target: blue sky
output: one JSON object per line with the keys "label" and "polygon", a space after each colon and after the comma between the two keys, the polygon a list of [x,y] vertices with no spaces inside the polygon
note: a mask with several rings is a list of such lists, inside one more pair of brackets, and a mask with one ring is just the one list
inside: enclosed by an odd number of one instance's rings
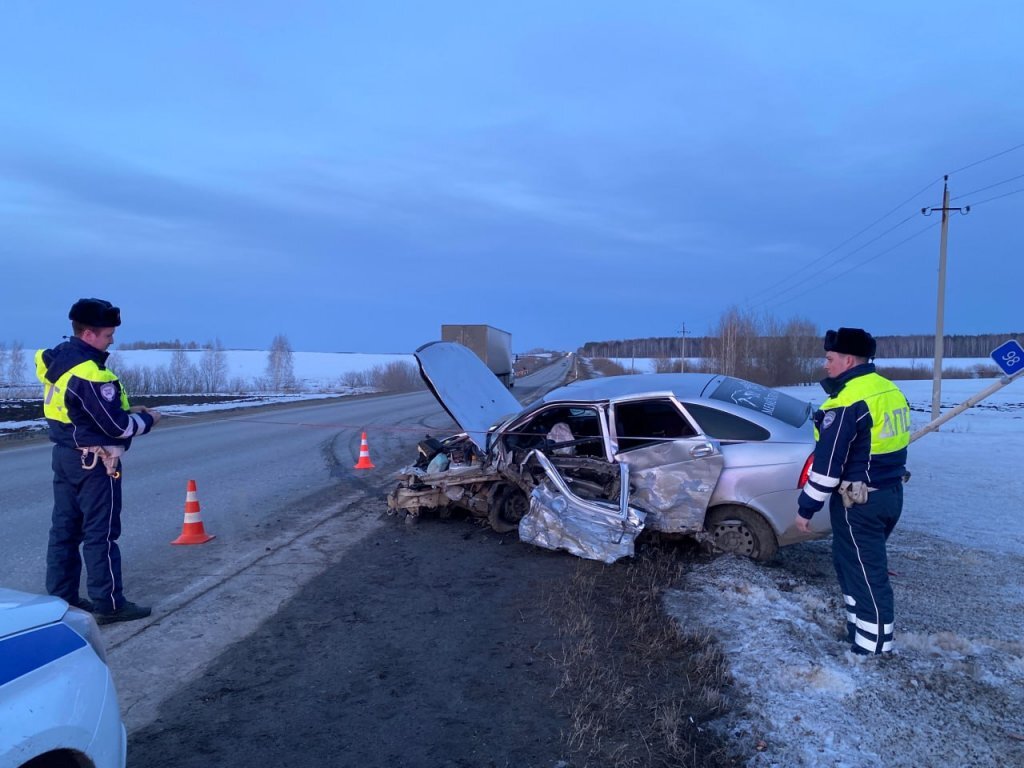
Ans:
{"label": "blue sky", "polygon": [[122,307],[121,341],[220,338],[228,348],[264,348],[281,332],[297,351],[406,352],[438,336],[442,322],[489,323],[513,332],[514,346],[572,349],[589,340],[710,332],[728,307],[828,326],[863,326],[878,334],[935,332],[939,217],[923,218],[920,207],[941,205],[942,175],[949,173],[953,205],[975,205],[950,223],[945,325],[947,333],[1010,332],[1024,328],[1018,295],[1024,280],[1020,219],[1024,190],[1024,101],[1020,92],[1022,8],[1006,1],[970,8],[915,2],[840,7],[831,3],[541,2],[49,3],[9,0],[0,6],[0,289],[8,344],[48,345],[67,332],[66,309],[81,295],[107,298]]}

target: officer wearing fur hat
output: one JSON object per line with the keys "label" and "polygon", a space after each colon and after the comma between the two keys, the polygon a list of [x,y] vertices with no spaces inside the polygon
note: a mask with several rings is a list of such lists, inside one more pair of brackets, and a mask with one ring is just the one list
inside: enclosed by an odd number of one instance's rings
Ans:
{"label": "officer wearing fur hat", "polygon": [[855,654],[879,654],[892,651],[894,612],[893,594],[888,573],[886,542],[902,514],[903,483],[910,431],[909,407],[902,392],[890,381],[876,373],[872,362],[877,348],[874,338],[861,328],[842,328],[827,331],[824,340],[826,378],[820,382],[828,397],[814,416],[816,444],[812,469],[798,501],[797,529],[809,533],[811,517],[828,501],[833,535],[833,561],[846,606],[848,639]]}
{"label": "officer wearing fur hat", "polygon": [[[94,614],[98,623],[135,620],[149,616],[152,609],[127,601],[123,589],[119,546],[122,483],[120,458],[134,437],[148,433],[160,419],[159,412],[131,405],[115,374],[104,366],[116,327],[121,324],[119,308],[102,299],[82,298],[70,308],[73,337],[51,349],[38,350],[35,357],[37,375],[44,388],[44,411],[53,445],[52,457],[54,505],[47,554],[46,591]],[[89,599],[84,599],[78,594],[84,555]]]}

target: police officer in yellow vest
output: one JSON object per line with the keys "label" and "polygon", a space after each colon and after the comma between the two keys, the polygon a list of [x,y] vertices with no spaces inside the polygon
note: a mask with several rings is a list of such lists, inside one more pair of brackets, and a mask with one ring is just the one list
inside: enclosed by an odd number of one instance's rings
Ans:
{"label": "police officer in yellow vest", "polygon": [[[92,298],[78,300],[69,311],[74,336],[54,348],[36,351],[36,373],[44,388],[44,410],[53,447],[52,456],[54,505],[47,554],[46,588],[49,593],[62,598],[70,604],[93,612],[98,623],[136,620],[150,615],[151,609],[125,600],[118,543],[122,495],[120,455],[129,448],[132,438],[149,432],[160,419],[160,412],[131,406],[115,374],[104,366],[116,327],[121,324],[119,308],[104,300]],[[84,555],[89,599],[80,598],[78,591]]]}
{"label": "police officer in yellow vest", "polygon": [[812,469],[798,502],[797,528],[808,533],[810,520],[828,499],[833,535],[833,560],[846,607],[848,639],[855,654],[881,654],[892,650],[894,615],[893,595],[888,572],[886,541],[900,518],[903,501],[903,484],[910,431],[909,406],[904,396],[892,382],[877,374],[870,360],[875,357],[876,339],[860,328],[841,328],[827,331],[824,341],[826,378],[820,383],[829,396],[814,416],[816,444]]}

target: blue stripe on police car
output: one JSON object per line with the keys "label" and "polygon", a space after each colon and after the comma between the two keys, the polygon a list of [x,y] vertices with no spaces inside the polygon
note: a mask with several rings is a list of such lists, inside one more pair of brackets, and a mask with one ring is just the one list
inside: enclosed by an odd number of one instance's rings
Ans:
{"label": "blue stripe on police car", "polygon": [[0,686],[4,685],[86,646],[85,640],[65,624],[55,624],[5,638],[0,641]]}

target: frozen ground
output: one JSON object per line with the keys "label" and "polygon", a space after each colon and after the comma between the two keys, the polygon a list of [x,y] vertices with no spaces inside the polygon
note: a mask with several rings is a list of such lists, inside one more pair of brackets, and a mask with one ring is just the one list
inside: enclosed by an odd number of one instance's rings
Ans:
{"label": "frozen ground", "polygon": [[[896,654],[887,660],[853,656],[838,638],[844,627],[828,541],[785,548],[771,568],[732,558],[721,558],[691,572],[679,591],[667,597],[668,610],[689,630],[708,629],[718,638],[730,661],[737,701],[744,702],[722,726],[754,753],[750,766],[789,768],[918,768],[922,766],[1024,766],[1024,527],[1020,465],[1024,454],[1024,382],[1016,381],[942,429],[911,444],[904,514],[888,546],[896,601]],[[931,398],[931,382],[900,382],[914,409],[914,428],[926,424]],[[955,380],[943,383],[943,408],[950,407],[985,388],[991,381]],[[820,389],[790,388],[789,393],[821,402]]]}

